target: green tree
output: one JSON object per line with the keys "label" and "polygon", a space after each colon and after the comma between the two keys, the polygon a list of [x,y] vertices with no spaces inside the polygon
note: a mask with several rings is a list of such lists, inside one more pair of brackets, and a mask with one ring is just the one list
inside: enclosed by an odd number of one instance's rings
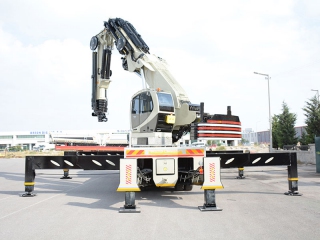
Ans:
{"label": "green tree", "polygon": [[218,143],[217,142],[216,140],[215,140],[207,140],[207,145],[210,146]]}
{"label": "green tree", "polygon": [[309,145],[307,144],[311,143],[309,137],[308,139],[308,135],[303,131],[301,137],[299,139],[300,144],[303,145]]}
{"label": "green tree", "polygon": [[246,139],[242,138],[241,140],[241,144],[244,145],[249,143],[250,142]]}
{"label": "green tree", "polygon": [[295,113],[290,113],[288,105],[284,102],[283,101],[282,108],[282,113],[278,115],[278,135],[279,147],[283,148],[283,145],[290,145],[295,144],[297,143],[296,132],[294,126],[297,118]]}
{"label": "green tree", "polygon": [[307,126],[306,128],[307,136],[309,143],[314,143],[315,137],[316,136],[320,136],[320,106],[319,101],[315,95],[314,97],[310,99],[306,102],[306,106],[302,109],[306,118],[305,122]]}
{"label": "green tree", "polygon": [[18,145],[19,146],[13,146],[9,147],[9,151],[21,151],[24,149],[22,147]]}
{"label": "green tree", "polygon": [[272,138],[273,148],[278,148],[279,146],[279,135],[280,137],[279,128],[279,117],[278,115],[274,115],[272,118]]}

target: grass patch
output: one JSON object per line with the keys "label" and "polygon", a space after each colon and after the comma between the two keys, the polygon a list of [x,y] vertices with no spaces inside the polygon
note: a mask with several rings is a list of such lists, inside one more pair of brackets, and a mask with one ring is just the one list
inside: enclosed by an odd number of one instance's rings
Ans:
{"label": "grass patch", "polygon": [[37,151],[22,151],[14,152],[2,151],[4,152],[0,152],[0,158],[24,158],[27,156],[63,156],[64,154],[64,152],[62,151],[43,151],[39,152]]}
{"label": "grass patch", "polygon": [[226,147],[224,146],[218,146],[216,149],[216,151],[225,151],[226,149]]}

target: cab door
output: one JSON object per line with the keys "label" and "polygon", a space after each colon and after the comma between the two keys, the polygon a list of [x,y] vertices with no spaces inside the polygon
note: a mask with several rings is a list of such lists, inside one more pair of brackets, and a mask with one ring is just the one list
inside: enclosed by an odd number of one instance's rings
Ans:
{"label": "cab door", "polygon": [[[143,124],[151,114],[154,108],[151,93],[148,91],[139,94],[132,99],[131,114],[131,126],[133,130]],[[143,128],[149,129],[147,123],[145,123]],[[143,130],[141,131],[145,131],[147,130]],[[155,127],[151,128],[154,129],[154,128]]]}
{"label": "cab door", "polygon": [[140,124],[140,95],[138,95],[132,99],[131,114],[131,128],[133,129],[139,126]]}
{"label": "cab door", "polygon": [[[144,92],[140,94],[140,124],[142,124],[150,115],[153,109],[153,103],[152,98],[150,92]],[[148,126],[147,129],[149,129]],[[148,124],[150,123],[145,123]]]}

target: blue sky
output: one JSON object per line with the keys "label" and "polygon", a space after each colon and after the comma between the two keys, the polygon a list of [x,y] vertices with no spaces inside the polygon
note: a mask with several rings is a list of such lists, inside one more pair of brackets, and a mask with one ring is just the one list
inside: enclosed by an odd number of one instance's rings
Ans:
{"label": "blue sky", "polygon": [[150,52],[164,58],[170,65],[172,73],[186,91],[192,103],[205,102],[205,112],[212,114],[225,114],[228,106],[232,106],[232,113],[239,116],[243,127],[258,130],[267,130],[269,118],[267,81],[261,76],[252,73],[259,72],[270,75],[271,115],[281,113],[282,101],[286,102],[292,112],[297,114],[297,126],[304,125],[305,120],[302,109],[306,101],[315,95],[314,89],[320,90],[319,82],[320,74],[319,66],[320,62],[320,4],[315,1],[214,1],[185,1],[181,2],[167,1],[152,3],[148,1],[75,1],[43,1],[2,0],[0,12],[0,61],[1,83],[0,106],[1,111],[0,124],[0,131],[72,130],[129,129],[129,108],[131,96],[142,88],[142,81],[134,74],[122,70],[120,56],[115,49],[111,67],[113,71],[112,82],[108,91],[109,111],[107,123],[99,123],[91,115],[91,52],[89,45],[91,37],[103,29],[103,22],[109,18],[120,17],[132,23],[150,48]]}

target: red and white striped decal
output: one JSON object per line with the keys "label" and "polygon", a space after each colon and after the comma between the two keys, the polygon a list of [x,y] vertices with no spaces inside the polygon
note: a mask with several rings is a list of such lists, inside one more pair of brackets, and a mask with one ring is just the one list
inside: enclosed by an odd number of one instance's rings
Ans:
{"label": "red and white striped decal", "polygon": [[230,121],[222,120],[207,120],[207,123],[211,123],[222,124],[226,124],[237,125],[241,125],[241,122]]}
{"label": "red and white striped decal", "polygon": [[126,150],[126,156],[129,157],[140,156],[145,154],[145,151],[143,150]]}
{"label": "red and white striped decal", "polygon": [[200,155],[204,154],[204,149],[187,149],[186,152],[187,155],[197,155],[202,154]]}
{"label": "red and white striped decal", "polygon": [[214,137],[218,138],[216,137],[223,138],[242,138],[242,135],[240,134],[221,134],[223,133],[217,134],[201,133],[200,134],[199,132],[198,137]]}
{"label": "red and white striped decal", "polygon": [[213,127],[207,126],[200,126],[199,125],[198,130],[204,130],[219,131],[232,131],[241,132],[241,128],[239,127],[240,128],[230,127],[223,127],[211,126]]}
{"label": "red and white striped decal", "polygon": [[205,123],[199,123],[197,128],[198,134],[197,132],[197,137],[207,139],[241,139],[242,137],[241,128],[241,124],[242,123],[233,121],[213,120],[207,120],[207,122]]}
{"label": "red and white striped decal", "polygon": [[209,164],[210,172],[210,182],[215,182],[216,181],[215,172],[215,163],[211,163]]}
{"label": "red and white striped decal", "polygon": [[126,184],[132,184],[132,165],[126,165],[126,171],[125,169],[126,173]]}

